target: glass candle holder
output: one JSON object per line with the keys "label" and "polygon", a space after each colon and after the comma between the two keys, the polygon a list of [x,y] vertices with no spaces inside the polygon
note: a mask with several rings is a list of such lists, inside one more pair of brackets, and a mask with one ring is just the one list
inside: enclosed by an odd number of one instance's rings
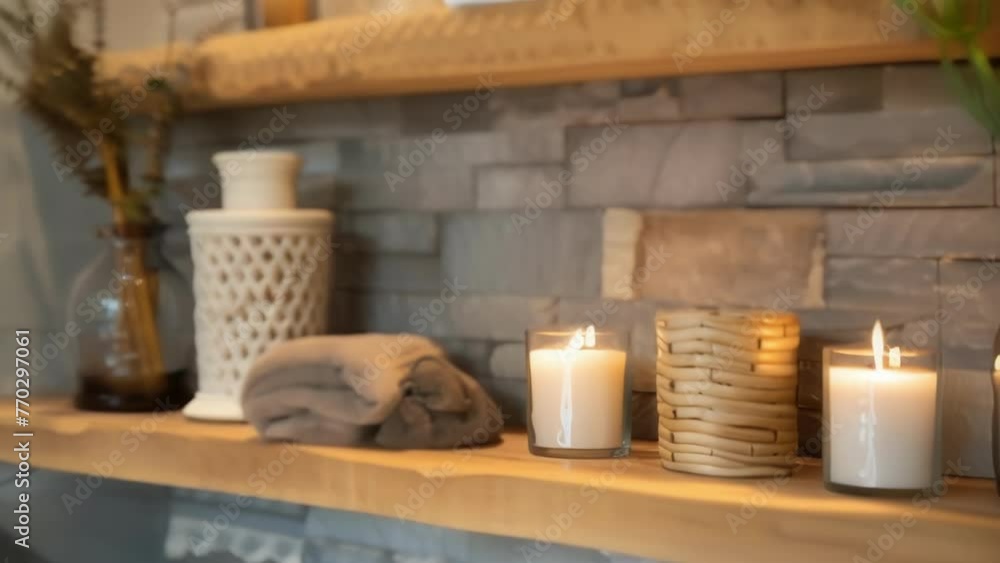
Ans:
{"label": "glass candle holder", "polygon": [[606,458],[627,456],[630,448],[631,418],[631,381],[626,369],[628,339],[627,334],[590,328],[553,328],[527,331],[527,365],[529,391],[528,420],[529,451],[536,455],[565,458]]}
{"label": "glass candle holder", "polygon": [[823,433],[823,464],[826,489],[837,492],[865,495],[909,495],[932,486],[940,474],[939,451],[937,445],[939,389],[935,354],[925,350],[887,349],[879,345],[872,348],[825,348],[824,353],[824,416],[827,426]]}

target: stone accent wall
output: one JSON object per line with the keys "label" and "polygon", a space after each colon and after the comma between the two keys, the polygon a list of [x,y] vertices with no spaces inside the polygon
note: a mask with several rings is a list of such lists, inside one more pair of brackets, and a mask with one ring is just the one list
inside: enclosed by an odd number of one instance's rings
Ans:
{"label": "stone accent wall", "polygon": [[[182,129],[173,166],[176,203],[213,205],[208,158],[213,150],[241,143],[300,150],[308,160],[301,190],[304,203],[336,210],[339,234],[332,316],[337,331],[413,331],[437,338],[521,421],[525,405],[523,336],[526,327],[550,323],[593,322],[630,330],[636,390],[653,392],[654,341],[651,322],[657,306],[723,305],[789,309],[799,312],[812,343],[863,337],[877,316],[917,343],[941,349],[945,397],[944,454],[972,466],[974,475],[991,475],[988,446],[990,345],[1000,316],[1000,279],[995,259],[1000,247],[996,141],[957,106],[936,66],[908,65],[621,81],[523,89],[483,88],[479,91],[226,112],[198,117]],[[818,419],[818,380],[803,370],[803,419]],[[268,131],[282,114],[288,122],[280,131]],[[441,299],[449,286],[458,296],[448,303]]]}
{"label": "stone accent wall", "polygon": [[[411,331],[435,338],[499,400],[514,424],[525,419],[524,329],[550,323],[595,323],[631,332],[630,368],[639,391],[633,404],[643,433],[655,432],[653,315],[662,306],[720,305],[791,309],[800,315],[805,333],[799,394],[804,453],[817,454],[807,440],[821,426],[818,357],[822,343],[865,340],[875,318],[881,318],[893,337],[939,349],[944,380],[944,457],[972,468],[969,475],[992,476],[989,448],[991,342],[1000,320],[998,143],[957,108],[935,66],[913,65],[624,81],[525,89],[496,90],[229,111],[195,116],[179,128],[170,168],[171,190],[162,212],[172,224],[183,225],[184,210],[218,205],[218,187],[209,159],[213,152],[239,146],[296,149],[307,159],[299,194],[302,205],[334,209],[338,226],[332,318],[335,331]],[[5,277],[6,294],[23,296],[9,306],[11,320],[56,333],[65,321],[62,310],[73,276],[98,250],[98,243],[79,234],[92,231],[105,212],[99,201],[75,199],[75,186],[30,186],[54,182],[45,141],[31,128],[24,146],[4,146],[13,188],[2,195],[10,225],[0,237],[0,258],[15,275]],[[256,501],[239,522],[250,531],[231,538],[248,549],[264,538],[283,551],[288,539],[303,561],[479,561],[483,552],[497,555],[497,561],[522,561],[518,540],[462,533],[366,516],[298,507],[279,510]],[[172,533],[200,533],[224,500],[185,496],[174,502]],[[51,361],[41,390],[66,392],[73,384],[70,353]],[[546,560],[629,561],[609,554],[553,546]],[[182,270],[190,272],[189,247],[181,227],[168,234],[167,250]],[[271,516],[264,527],[253,527],[257,512]],[[179,556],[186,544],[169,543]]]}

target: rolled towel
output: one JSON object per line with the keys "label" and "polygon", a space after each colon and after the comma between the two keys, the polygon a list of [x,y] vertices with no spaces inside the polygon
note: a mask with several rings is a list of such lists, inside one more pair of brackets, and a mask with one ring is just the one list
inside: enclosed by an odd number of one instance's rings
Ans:
{"label": "rolled towel", "polygon": [[461,445],[479,445],[497,440],[503,425],[499,409],[475,380],[451,364],[440,347],[424,337],[407,334],[362,334],[358,335],[308,337],[275,344],[253,364],[244,387],[242,400],[245,416],[265,439],[336,445],[364,445],[373,443],[390,448],[449,448]]}

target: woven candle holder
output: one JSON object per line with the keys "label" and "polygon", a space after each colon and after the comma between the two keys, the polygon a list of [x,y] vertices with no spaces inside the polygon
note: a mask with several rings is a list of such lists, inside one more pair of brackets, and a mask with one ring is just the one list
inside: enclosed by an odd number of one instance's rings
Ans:
{"label": "woven candle holder", "polygon": [[662,311],[656,317],[657,355],[656,376],[659,425],[659,448],[662,464],[667,469],[712,476],[733,477],[781,476],[790,473],[794,464],[797,440],[797,411],[796,407],[797,355],[800,328],[796,315],[761,311],[717,309]]}

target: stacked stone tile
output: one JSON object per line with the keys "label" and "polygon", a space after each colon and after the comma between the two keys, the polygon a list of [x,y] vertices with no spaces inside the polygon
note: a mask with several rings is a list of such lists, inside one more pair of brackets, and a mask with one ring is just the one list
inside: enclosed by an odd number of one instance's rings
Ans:
{"label": "stacked stone tile", "polygon": [[662,311],[656,317],[657,360],[656,376],[659,425],[659,449],[662,463],[667,469],[713,476],[732,477],[776,476],[790,473],[795,460],[797,441],[796,395],[797,375],[797,352],[800,330],[796,315],[761,311],[713,309]]}

